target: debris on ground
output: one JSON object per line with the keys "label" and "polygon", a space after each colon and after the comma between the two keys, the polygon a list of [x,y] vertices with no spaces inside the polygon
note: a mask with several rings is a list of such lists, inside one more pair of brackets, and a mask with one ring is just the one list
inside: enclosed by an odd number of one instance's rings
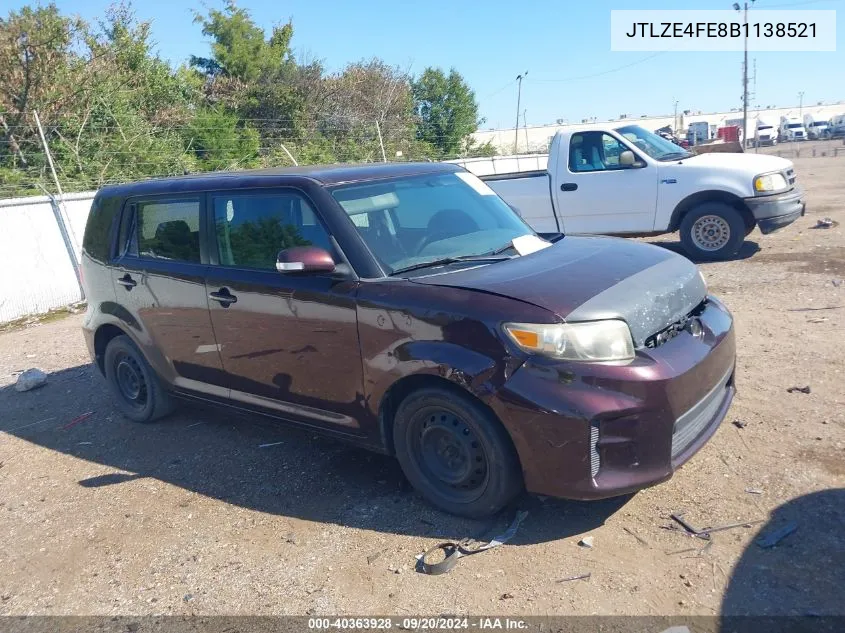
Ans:
{"label": "debris on ground", "polygon": [[257,447],[262,448],[271,447],[281,445],[285,443],[280,441],[280,442],[267,443],[261,444]]}
{"label": "debris on ground", "polygon": [[86,420],[92,416],[94,412],[90,411],[80,415],[73,419],[69,422],[61,427],[63,430],[68,429]]}
{"label": "debris on ground", "polygon": [[826,317],[818,317],[814,318],[811,318],[806,321],[809,323],[817,324],[819,323],[823,323],[827,321],[829,319]]}
{"label": "debris on ground", "polygon": [[[669,517],[680,525],[685,533],[694,537],[709,541],[712,533],[743,527],[749,528],[756,524],[762,523],[762,520],[757,520],[745,521],[700,529],[694,527],[684,519],[684,513],[673,513]],[[660,526],[666,529],[681,532],[676,526]]]}
{"label": "debris on ground", "polygon": [[30,368],[20,374],[17,379],[15,386],[15,390],[19,392],[24,392],[38,388],[47,383],[47,374],[41,370],[36,368]]}
{"label": "debris on ground", "polygon": [[592,536],[584,536],[578,543],[579,546],[587,548],[593,548],[594,544],[594,540]]}
{"label": "debris on ground", "polygon": [[371,564],[376,560],[383,554],[382,550],[379,550],[369,555],[366,558],[368,564]]}
{"label": "debris on ground", "polygon": [[589,571],[588,573],[572,576],[560,579],[555,582],[560,583],[581,580],[586,580],[591,577],[591,573]]}
{"label": "debris on ground", "polygon": [[761,489],[753,488],[746,488],[745,491],[746,493],[751,494],[760,495],[764,493],[765,492]]}
{"label": "debris on ground", "polygon": [[513,599],[514,597],[515,596],[511,593],[507,592],[500,595],[499,599],[502,600]]}
{"label": "debris on ground", "polygon": [[787,393],[793,393],[798,392],[806,394],[811,394],[811,387],[808,385],[803,387],[795,386],[791,387],[787,389]]}
{"label": "debris on ground", "polygon": [[745,422],[739,419],[736,419],[732,421],[733,425],[738,428],[741,429],[745,428],[747,426],[747,422]]}
{"label": "debris on ground", "polygon": [[[519,526],[528,514],[528,511],[518,511],[508,530],[490,540],[490,541],[472,549],[470,545],[474,539],[468,537],[456,542],[442,542],[432,547],[422,554],[415,556],[419,563],[419,570],[423,573],[430,575],[438,575],[450,571],[457,563],[460,558],[492,549],[509,541],[516,535]],[[443,559],[436,562],[432,561],[437,553],[442,553]]]}
{"label": "debris on ground", "polygon": [[780,543],[784,539],[798,529],[798,525],[793,521],[791,521],[778,528],[770,531],[760,536],[756,541],[758,546],[764,549],[772,548]]}
{"label": "debris on ground", "polygon": [[843,283],[845,280],[841,279],[835,279],[830,282],[836,287],[840,287]]}
{"label": "debris on ground", "polygon": [[627,527],[623,527],[624,531],[634,537],[638,542],[644,546],[649,547],[649,543],[638,535],[632,530]]}
{"label": "debris on ground", "polygon": [[840,224],[838,222],[828,217],[817,220],[817,224],[809,228],[818,229],[823,229],[834,228]]}

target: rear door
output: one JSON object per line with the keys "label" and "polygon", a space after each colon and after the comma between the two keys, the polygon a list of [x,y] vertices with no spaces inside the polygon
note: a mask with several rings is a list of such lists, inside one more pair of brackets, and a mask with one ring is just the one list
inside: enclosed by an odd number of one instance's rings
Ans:
{"label": "rear door", "polygon": [[568,159],[560,168],[559,183],[553,195],[557,196],[558,205],[566,233],[601,234],[616,234],[648,232],[653,229],[657,199],[657,169],[647,164],[642,168],[632,168],[619,165],[619,156],[622,151],[631,149],[615,137],[603,131],[588,131],[571,134]]}
{"label": "rear door", "polygon": [[200,237],[204,228],[203,196],[199,194],[130,199],[122,213],[117,256],[112,272],[117,301],[115,308],[121,319],[129,325],[148,359],[160,375],[174,387],[225,397],[224,377],[210,318],[204,280],[207,268],[205,248]]}
{"label": "rear door", "polygon": [[355,295],[358,283],[326,274],[282,274],[275,270],[277,251],[294,246],[311,245],[322,247],[339,259],[326,229],[306,196],[297,189],[280,189],[271,191],[210,193],[208,199],[212,266],[208,270],[206,290],[211,299],[210,313],[233,401],[260,407],[286,419],[348,433],[358,433],[358,419],[363,409],[363,375],[358,339]]}

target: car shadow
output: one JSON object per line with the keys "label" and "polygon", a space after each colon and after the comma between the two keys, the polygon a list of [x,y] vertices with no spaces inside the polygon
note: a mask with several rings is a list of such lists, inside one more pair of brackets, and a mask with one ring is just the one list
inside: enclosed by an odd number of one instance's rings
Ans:
{"label": "car shadow", "polygon": [[[731,575],[723,600],[721,614],[729,619],[733,616],[768,616],[780,620],[781,625],[794,625],[789,629],[766,625],[758,620],[756,630],[778,631],[783,630],[802,630],[798,621],[784,616],[803,618],[808,631],[841,631],[845,609],[845,489],[839,488],[812,493],[794,499],[776,508],[770,518],[743,552]],[[767,544],[765,538],[777,535],[783,538],[770,547],[762,547],[778,540],[774,538]],[[837,627],[828,629],[824,624],[832,624],[831,616],[838,616]]]}
{"label": "car shadow", "polygon": [[[703,260],[691,257],[685,250],[679,241],[656,241],[650,243],[667,249],[685,257],[697,264],[706,263],[712,263],[708,260]],[[757,242],[750,240],[746,240],[741,247],[735,256],[722,261],[735,261],[747,259],[752,257],[762,249]]]}
{"label": "car shadow", "polygon": [[[129,422],[116,409],[104,380],[91,363],[51,373],[45,386],[29,392],[17,393],[12,385],[0,389],[0,431],[57,452],[113,468],[115,473],[103,474],[100,468],[77,483],[84,488],[114,487],[140,478],[153,478],[231,504],[267,513],[382,532],[456,540],[465,537],[491,537],[502,532],[519,508],[530,512],[511,543],[528,544],[565,538],[598,528],[631,497],[586,503],[547,499],[524,495],[513,506],[489,521],[475,521],[451,516],[432,507],[412,490],[395,459],[341,443],[261,416],[185,403],[174,415],[152,425]],[[47,471],[44,476],[59,476]]]}

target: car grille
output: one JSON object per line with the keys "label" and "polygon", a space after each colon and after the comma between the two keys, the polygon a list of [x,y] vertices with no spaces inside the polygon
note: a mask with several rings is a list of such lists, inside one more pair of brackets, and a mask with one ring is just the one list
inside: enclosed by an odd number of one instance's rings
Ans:
{"label": "car grille", "polygon": [[676,420],[673,431],[672,442],[672,459],[676,458],[692,444],[701,434],[713,418],[724,399],[726,389],[731,381],[733,370],[732,368],[716,385],[710,392],[690,409]]}
{"label": "car grille", "polygon": [[706,298],[698,306],[678,320],[674,322],[665,328],[647,338],[644,345],[649,348],[655,348],[667,342],[676,336],[690,325],[692,325],[691,320],[695,317],[699,316],[704,310],[706,306]]}

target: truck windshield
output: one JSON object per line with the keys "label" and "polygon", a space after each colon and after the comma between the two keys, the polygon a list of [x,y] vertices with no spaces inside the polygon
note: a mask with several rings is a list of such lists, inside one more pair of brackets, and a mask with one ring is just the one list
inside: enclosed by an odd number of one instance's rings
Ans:
{"label": "truck windshield", "polygon": [[448,259],[490,255],[508,252],[513,238],[536,234],[518,215],[481,180],[467,171],[441,174],[427,174],[371,183],[339,186],[330,190],[333,196],[347,214],[369,249],[389,275],[397,271]]}
{"label": "truck windshield", "polygon": [[790,129],[798,129],[803,127],[803,124],[799,123],[791,123],[793,124],[789,124],[786,126]]}
{"label": "truck windshield", "polygon": [[641,127],[633,125],[616,128],[616,132],[620,134],[627,140],[639,149],[658,161],[675,160],[693,155],[674,143],[648,131]]}
{"label": "truck windshield", "polygon": [[825,121],[816,121],[811,124],[812,127],[825,127],[829,124]]}

